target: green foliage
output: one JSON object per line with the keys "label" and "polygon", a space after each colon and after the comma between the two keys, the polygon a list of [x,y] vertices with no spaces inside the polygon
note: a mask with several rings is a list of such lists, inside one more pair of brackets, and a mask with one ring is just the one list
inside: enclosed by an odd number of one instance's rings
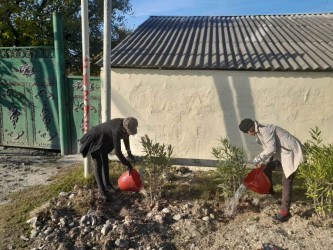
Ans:
{"label": "green foliage", "polygon": [[172,164],[171,163],[171,159],[173,152],[173,147],[170,145],[166,146],[165,144],[154,143],[146,134],[145,136],[141,137],[141,142],[145,156],[143,161],[144,173],[144,185],[148,186],[148,191],[142,188],[142,193],[147,197],[150,207],[154,207],[158,201],[161,196],[162,187],[164,183],[164,175],[170,172]]}
{"label": "green foliage", "polygon": [[[57,11],[62,15],[64,30],[65,58],[67,73],[82,73],[82,47],[81,24],[81,1],[77,0],[46,0],[34,1],[12,0],[0,1],[0,47],[25,46],[34,46],[53,45],[53,41],[54,37],[53,33],[52,12]],[[93,62],[101,58],[103,47],[103,20],[104,0],[88,0],[89,32],[90,45],[91,71],[91,75],[96,75],[100,67]],[[130,0],[114,0],[112,3],[112,47],[119,43],[119,39],[123,39],[124,35],[130,32],[124,28],[124,14],[130,14],[132,10]]]}
{"label": "green foliage", "polygon": [[306,192],[307,197],[312,198],[314,206],[318,215],[322,217],[328,216],[332,216],[333,212],[333,144],[323,145],[321,144],[322,140],[320,136],[321,132],[317,126],[315,129],[311,129],[310,133],[313,140],[308,141],[304,144],[305,154],[305,161],[299,166],[299,170],[300,176],[304,179],[307,191]]}
{"label": "green foliage", "polygon": [[244,162],[245,155],[242,149],[240,149],[230,144],[229,140],[226,138],[221,138],[219,141],[221,142],[221,146],[212,149],[212,153],[218,160],[217,169],[212,175],[213,180],[217,182],[219,187],[221,191],[221,195],[225,200],[229,200],[234,194],[240,185],[242,184],[246,174],[246,165]]}

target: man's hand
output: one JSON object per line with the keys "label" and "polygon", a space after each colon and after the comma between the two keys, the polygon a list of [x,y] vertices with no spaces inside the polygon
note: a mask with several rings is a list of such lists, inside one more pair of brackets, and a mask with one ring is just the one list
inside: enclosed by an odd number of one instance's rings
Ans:
{"label": "man's hand", "polygon": [[133,168],[131,164],[129,163],[130,164],[126,167],[128,167],[129,175],[131,175],[131,172]]}
{"label": "man's hand", "polygon": [[266,167],[266,165],[262,159],[258,156],[254,158],[252,162],[254,163],[257,168],[263,166],[261,165],[265,165]]}
{"label": "man's hand", "polygon": [[260,166],[261,169],[264,170],[265,170],[265,169],[267,165],[266,163],[262,163]]}
{"label": "man's hand", "polygon": [[254,158],[252,162],[257,166],[257,165],[260,161],[260,158],[258,156]]}
{"label": "man's hand", "polygon": [[256,165],[256,167],[261,168],[263,171],[266,167],[266,163],[262,162],[257,162]]}

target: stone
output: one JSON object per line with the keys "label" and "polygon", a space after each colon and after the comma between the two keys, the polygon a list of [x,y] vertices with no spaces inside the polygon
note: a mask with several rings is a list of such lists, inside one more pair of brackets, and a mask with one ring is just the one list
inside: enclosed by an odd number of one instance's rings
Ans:
{"label": "stone", "polygon": [[204,208],[203,210],[203,214],[206,216],[210,215],[209,214],[209,209],[208,208]]}
{"label": "stone", "polygon": [[89,219],[90,218],[86,215],[85,215],[81,217],[80,222],[82,224],[86,223]]}
{"label": "stone", "polygon": [[154,220],[160,223],[163,223],[163,216],[159,214],[158,214],[154,216]]}
{"label": "stone", "polygon": [[179,214],[177,214],[173,216],[173,219],[177,221],[181,220],[183,217],[183,215]]}
{"label": "stone", "polygon": [[191,204],[187,203],[183,206],[184,211],[185,210],[187,210],[191,208],[193,206]]}
{"label": "stone", "polygon": [[59,222],[61,226],[66,227],[67,227],[68,222],[67,218],[63,217],[64,218],[60,218]]}
{"label": "stone", "polygon": [[51,233],[55,230],[51,227],[48,227],[45,231],[42,232],[46,235],[52,234]]}
{"label": "stone", "polygon": [[171,213],[171,210],[167,208],[165,208],[161,211],[165,214],[167,214]]}
{"label": "stone", "polygon": [[26,221],[26,223],[31,224],[37,221],[38,219],[38,217],[36,216],[34,217],[33,217],[30,219]]}
{"label": "stone", "polygon": [[210,221],[211,218],[209,216],[205,216],[201,219],[205,221]]}
{"label": "stone", "polygon": [[35,229],[40,228],[42,226],[41,222],[37,221],[36,220],[33,224],[32,222],[32,227]]}
{"label": "stone", "polygon": [[66,197],[70,194],[67,192],[60,192],[59,195],[61,197]]}
{"label": "stone", "polygon": [[91,219],[91,224],[92,226],[96,226],[98,223],[98,221],[96,217],[94,216],[92,216]]}
{"label": "stone", "polygon": [[115,242],[115,244],[119,247],[123,248],[127,248],[129,244],[129,241],[124,239],[117,239]]}
{"label": "stone", "polygon": [[252,204],[256,206],[258,206],[260,202],[261,201],[257,198],[255,198],[252,200]]}
{"label": "stone", "polygon": [[150,212],[147,214],[147,218],[150,219],[152,218],[154,214],[152,213],[154,212]]}
{"label": "stone", "polygon": [[96,213],[97,212],[93,209],[89,209],[87,213],[87,215],[95,215]]}
{"label": "stone", "polygon": [[80,229],[76,227],[77,228],[73,228],[70,232],[69,234],[72,239],[77,237],[80,233]]}
{"label": "stone", "polygon": [[101,231],[102,235],[106,236],[113,227],[112,224],[107,223],[105,224],[104,225]]}
{"label": "stone", "polygon": [[128,216],[125,216],[124,221],[125,222],[132,222],[132,219],[130,215],[126,215]]}
{"label": "stone", "polygon": [[31,231],[30,238],[33,239],[38,236],[39,232],[38,230],[34,229]]}
{"label": "stone", "polygon": [[20,239],[24,240],[25,241],[29,241],[29,237],[28,239],[27,237],[23,235],[19,237],[21,238]]}
{"label": "stone", "polygon": [[55,221],[59,218],[59,215],[57,211],[55,211],[51,213],[51,218],[54,222]]}

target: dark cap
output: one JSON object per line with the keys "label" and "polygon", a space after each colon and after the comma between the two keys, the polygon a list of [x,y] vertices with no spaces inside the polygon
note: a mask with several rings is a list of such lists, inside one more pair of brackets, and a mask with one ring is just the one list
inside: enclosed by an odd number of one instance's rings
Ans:
{"label": "dark cap", "polygon": [[137,119],[133,117],[126,117],[128,118],[124,118],[123,125],[129,135],[135,135],[137,133],[137,129],[138,123]]}
{"label": "dark cap", "polygon": [[253,126],[254,122],[255,121],[250,120],[252,119],[247,118],[243,120],[242,120],[240,124],[239,123],[239,128],[242,132],[247,133],[252,126]]}

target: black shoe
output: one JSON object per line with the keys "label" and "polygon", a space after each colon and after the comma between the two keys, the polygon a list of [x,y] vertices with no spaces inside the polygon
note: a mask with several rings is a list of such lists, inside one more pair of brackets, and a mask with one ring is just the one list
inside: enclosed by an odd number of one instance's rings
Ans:
{"label": "black shoe", "polygon": [[111,200],[110,199],[106,192],[107,191],[102,190],[104,191],[98,191],[98,199],[102,200],[107,202]]}
{"label": "black shoe", "polygon": [[116,193],[117,191],[112,185],[108,185],[105,187],[108,192],[112,194]]}
{"label": "black shoe", "polygon": [[285,215],[284,215],[280,213],[276,214],[277,215],[272,216],[273,219],[281,222],[285,222],[288,221],[291,216],[291,215],[289,212]]}

